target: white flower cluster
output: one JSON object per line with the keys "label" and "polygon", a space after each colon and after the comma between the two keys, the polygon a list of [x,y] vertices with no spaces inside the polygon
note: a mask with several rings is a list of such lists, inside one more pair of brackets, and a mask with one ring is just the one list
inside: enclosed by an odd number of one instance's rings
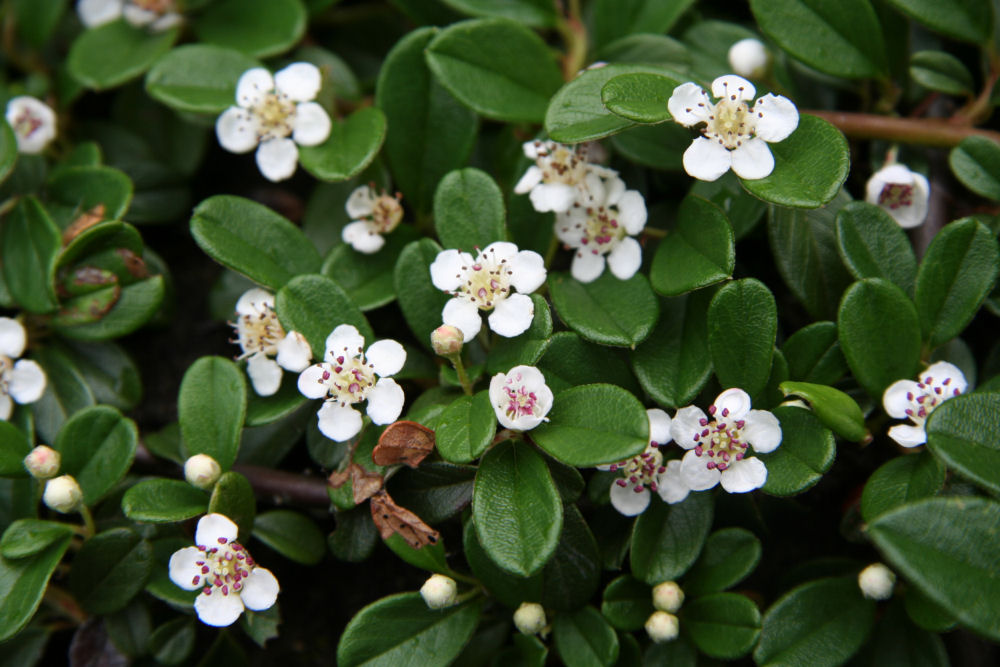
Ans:
{"label": "white flower cluster", "polygon": [[238,359],[247,359],[247,372],[256,393],[261,396],[272,396],[281,385],[282,369],[300,373],[310,364],[312,357],[310,346],[304,337],[296,331],[285,332],[274,310],[274,295],[260,288],[255,288],[243,293],[236,305],[237,320],[233,325],[237,335],[236,341],[241,347],[243,352]]}
{"label": "white flower cluster", "polygon": [[27,342],[27,334],[20,322],[11,318],[0,317],[0,420],[6,421],[12,413],[14,403],[27,404],[37,401],[46,389],[46,374],[35,361],[19,358],[24,352]]}
{"label": "white flower cluster", "polygon": [[960,369],[949,362],[940,361],[933,364],[920,374],[917,381],[907,380],[896,381],[885,390],[883,397],[883,407],[889,416],[899,419],[907,419],[912,423],[895,425],[889,429],[888,436],[904,447],[914,447],[924,444],[927,439],[925,428],[926,419],[942,402],[964,393],[968,387],[968,382]]}
{"label": "white flower cluster", "polygon": [[399,195],[391,196],[384,192],[380,195],[377,195],[373,184],[358,187],[349,196],[345,208],[352,221],[342,229],[342,240],[352,246],[355,250],[364,254],[375,254],[385,245],[384,235],[392,232],[402,220],[403,212]]}

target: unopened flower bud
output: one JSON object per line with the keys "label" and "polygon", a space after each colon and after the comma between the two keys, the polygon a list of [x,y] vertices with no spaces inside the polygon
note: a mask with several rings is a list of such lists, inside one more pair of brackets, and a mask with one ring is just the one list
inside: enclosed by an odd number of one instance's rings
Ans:
{"label": "unopened flower bud", "polygon": [[431,335],[431,341],[432,347],[435,353],[441,356],[448,357],[453,356],[461,352],[464,340],[464,336],[461,330],[456,327],[448,325],[442,325],[433,331]]}
{"label": "unopened flower bud", "polygon": [[33,477],[37,479],[49,479],[53,477],[58,473],[61,462],[61,456],[58,452],[47,446],[43,445],[39,445],[32,450],[24,459],[24,466]]}
{"label": "unopened flower bud", "polygon": [[896,576],[887,566],[881,563],[873,563],[860,572],[858,578],[858,584],[865,598],[878,600],[886,600],[890,598],[893,592]]}
{"label": "unopened flower bud", "polygon": [[221,468],[217,461],[211,456],[204,454],[197,454],[188,458],[184,465],[184,472],[186,480],[195,487],[205,490],[211,489],[218,480],[221,474]]}
{"label": "unopened flower bud", "polygon": [[746,38],[733,44],[728,51],[728,61],[734,73],[747,78],[761,78],[766,75],[770,56],[767,49],[763,43],[753,38]]}
{"label": "unopened flower bud", "polygon": [[659,583],[653,590],[653,605],[657,610],[673,614],[679,610],[684,601],[685,596],[679,585],[673,581]]}
{"label": "unopened flower bud", "polygon": [[547,621],[543,607],[537,603],[524,602],[515,612],[513,618],[515,625],[521,633],[529,635],[537,634],[545,628]]}
{"label": "unopened flower bud", "polygon": [[440,609],[448,607],[455,603],[457,594],[457,587],[456,583],[452,578],[439,574],[434,574],[424,583],[419,592],[430,609]]}
{"label": "unopened flower bud", "polygon": [[63,475],[50,480],[46,483],[43,495],[43,501],[49,508],[61,513],[70,513],[78,508],[82,500],[82,492],[75,478],[69,475]]}
{"label": "unopened flower bud", "polygon": [[668,642],[676,639],[679,633],[679,623],[678,619],[675,615],[662,611],[655,611],[647,620],[645,624],[645,630],[654,643],[660,643]]}

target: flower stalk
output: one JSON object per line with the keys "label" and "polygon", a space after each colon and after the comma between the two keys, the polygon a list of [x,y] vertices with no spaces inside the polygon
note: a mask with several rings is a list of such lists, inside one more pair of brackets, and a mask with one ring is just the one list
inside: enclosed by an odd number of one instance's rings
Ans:
{"label": "flower stalk", "polygon": [[872,139],[929,146],[954,147],[968,136],[981,136],[995,142],[1000,143],[1000,132],[978,128],[965,123],[945,119],[909,118],[891,117],[882,115],[839,111],[807,110],[802,112],[813,115],[828,121],[839,129],[848,137],[854,139]]}

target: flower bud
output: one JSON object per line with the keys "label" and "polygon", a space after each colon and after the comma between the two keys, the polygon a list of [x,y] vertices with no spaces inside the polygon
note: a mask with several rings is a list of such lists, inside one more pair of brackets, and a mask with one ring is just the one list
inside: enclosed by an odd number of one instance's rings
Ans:
{"label": "flower bud", "polygon": [[764,44],[755,38],[746,38],[733,44],[728,51],[728,61],[733,72],[740,76],[748,78],[761,78],[766,75],[770,56]]}
{"label": "flower bud", "polygon": [[461,352],[463,344],[464,338],[463,332],[456,327],[448,325],[443,325],[432,331],[431,338],[432,347],[435,353],[441,356],[448,357],[453,356]]}
{"label": "flower bud", "polygon": [[82,500],[82,492],[75,478],[69,475],[63,475],[50,480],[46,483],[43,495],[43,501],[49,508],[61,513],[70,513],[78,508]]}
{"label": "flower bud", "polygon": [[682,590],[676,582],[672,581],[659,583],[653,590],[653,605],[657,610],[670,613],[672,614],[679,610],[684,601],[685,596]]}
{"label": "flower bud", "polygon": [[873,563],[860,572],[858,576],[858,584],[865,598],[879,600],[886,600],[890,598],[893,592],[896,576],[887,566],[881,563]]}
{"label": "flower bud", "polygon": [[33,477],[40,480],[53,478],[58,472],[61,462],[61,456],[58,452],[47,446],[43,445],[39,445],[32,450],[24,459],[24,466]]}
{"label": "flower bud", "polygon": [[679,622],[677,617],[672,614],[662,611],[655,611],[647,620],[645,624],[645,629],[650,638],[656,643],[662,643],[672,641],[678,636],[679,630]]}
{"label": "flower bud", "polygon": [[452,578],[439,574],[434,574],[424,583],[419,592],[430,609],[440,609],[448,607],[455,603],[457,594],[457,587],[456,583]]}
{"label": "flower bud", "polygon": [[543,607],[537,603],[524,602],[515,612],[513,618],[515,625],[521,633],[529,635],[537,634],[545,628],[547,621]]}
{"label": "flower bud", "polygon": [[212,488],[218,480],[221,474],[221,470],[220,466],[216,460],[210,456],[205,454],[197,454],[188,458],[184,465],[184,469],[185,479],[191,484],[196,487],[204,490],[208,490]]}

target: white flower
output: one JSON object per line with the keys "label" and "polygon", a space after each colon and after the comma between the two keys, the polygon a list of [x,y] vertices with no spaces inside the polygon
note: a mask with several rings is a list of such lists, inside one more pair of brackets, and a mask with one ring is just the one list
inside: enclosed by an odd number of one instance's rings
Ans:
{"label": "white flower", "polygon": [[684,592],[676,582],[672,581],[666,581],[655,586],[652,592],[652,600],[654,608],[658,610],[670,613],[676,613],[680,608],[684,602],[685,596]]}
{"label": "white flower", "polygon": [[148,28],[155,32],[163,31],[180,24],[183,17],[178,13],[175,0],[80,0],[77,4],[77,13],[82,23],[89,28],[97,27],[123,17],[131,25],[138,28]]}
{"label": "white flower", "polygon": [[58,473],[61,463],[61,456],[59,452],[45,445],[40,445],[33,448],[29,454],[25,457],[23,462],[26,469],[35,479],[49,479],[53,477]]}
{"label": "white flower", "polygon": [[686,172],[693,177],[706,181],[714,181],[731,168],[740,177],[746,179],[759,179],[768,176],[774,169],[774,159],[767,144],[782,141],[797,128],[799,116],[795,105],[785,97],[769,94],[757,100],[751,109],[748,103],[756,93],[753,83],[734,75],[727,75],[714,79],[711,90],[718,101],[713,103],[706,92],[697,84],[689,82],[676,87],[668,102],[668,108],[675,121],[688,128],[702,122],[706,123],[702,137],[696,138],[683,155],[683,164]]}
{"label": "white flower", "polygon": [[536,163],[526,171],[514,188],[514,192],[518,194],[530,193],[530,199],[536,211],[543,212],[566,212],[581,196],[581,189],[586,187],[585,180],[588,174],[603,176],[617,175],[615,171],[599,166],[588,161],[588,144],[568,146],[551,141],[536,141],[523,143],[524,154]]}
{"label": "white flower", "polygon": [[896,425],[889,429],[888,436],[904,447],[915,447],[926,443],[925,422],[930,413],[944,401],[964,393],[968,386],[967,382],[962,371],[951,363],[941,361],[933,364],[920,374],[917,382],[910,380],[900,380],[895,382],[886,389],[883,396],[883,405],[887,414],[898,419],[908,419],[913,423]]}
{"label": "white flower", "polygon": [[238,106],[231,107],[221,114],[216,123],[216,131],[220,144],[230,152],[245,153],[257,148],[256,161],[261,173],[272,182],[290,178],[296,169],[298,158],[298,146],[316,146],[326,141],[331,131],[331,119],[321,105],[313,102],[321,86],[321,75],[319,69],[310,63],[300,62],[289,65],[272,76],[265,68],[254,68],[243,73],[238,82],[236,96]]}
{"label": "white flower", "polygon": [[607,465],[596,466],[602,470],[621,471],[622,475],[610,488],[610,499],[615,509],[626,516],[634,516],[644,512],[650,502],[650,491],[658,493],[664,501],[673,504],[685,500],[690,490],[679,475],[680,461],[670,461],[665,465],[659,448],[671,441],[671,420],[668,414],[659,408],[646,410],[649,422],[649,443],[645,451],[628,461]]}
{"label": "white flower", "polygon": [[874,563],[863,569],[858,576],[858,584],[865,598],[877,600],[886,600],[890,598],[893,592],[896,576],[887,566],[881,563]]}
{"label": "white flower", "polygon": [[0,316],[0,420],[8,420],[13,410],[13,403],[26,404],[35,402],[43,395],[46,385],[46,377],[44,372],[35,361],[23,359],[15,361],[24,351],[27,341],[27,335],[23,326],[16,320]]}
{"label": "white flower", "polygon": [[197,454],[188,458],[184,464],[184,473],[186,481],[196,487],[205,490],[211,490],[219,479],[221,475],[221,468],[218,462],[211,456],[204,454]]}
{"label": "white flower", "polygon": [[655,611],[647,620],[645,624],[645,629],[651,640],[655,643],[662,643],[671,641],[677,638],[679,631],[679,620],[675,615],[662,611]]}
{"label": "white flower", "polygon": [[[297,373],[308,367],[312,359],[311,349],[305,338],[296,331],[286,333],[280,323],[274,309],[274,295],[262,289],[254,288],[242,294],[236,305],[237,321],[233,325],[237,334],[236,342],[241,346],[243,352],[237,359],[247,359],[247,371],[255,391],[259,396],[270,396],[277,392],[281,382],[282,368]],[[276,360],[270,358],[276,355]]]}
{"label": "white flower", "polygon": [[54,111],[46,104],[31,96],[18,96],[10,99],[6,108],[5,118],[13,131],[17,141],[18,151],[25,154],[38,154],[56,137],[56,117]]}
{"label": "white flower", "polygon": [[532,635],[537,634],[543,630],[547,623],[544,609],[539,603],[523,602],[515,612],[513,616],[514,623],[518,630],[523,634]]}
{"label": "white flower", "polygon": [[177,585],[186,590],[202,590],[195,600],[194,607],[199,619],[205,624],[218,627],[229,626],[237,620],[245,608],[255,611],[267,610],[275,603],[280,587],[275,577],[268,569],[257,566],[245,548],[236,541],[238,526],[224,515],[214,513],[203,516],[198,522],[195,538],[195,546],[183,548],[173,553],[168,564],[169,578]]}
{"label": "white flower", "polygon": [[452,578],[439,574],[434,574],[427,579],[419,591],[426,604],[432,609],[440,609],[448,607],[455,604],[457,593],[457,584]]}
{"label": "white flower", "polygon": [[[430,267],[431,278],[435,287],[449,293],[454,297],[446,303],[442,311],[442,322],[462,330],[465,342],[469,341],[481,330],[482,322],[479,311],[493,311],[488,318],[490,328],[503,337],[514,337],[528,330],[534,315],[534,304],[528,295],[544,283],[547,274],[542,257],[534,251],[519,251],[515,244],[507,242],[495,242],[480,251],[475,258],[469,253],[451,249],[440,252]],[[511,294],[511,288],[517,289],[518,294]]]}
{"label": "white flower", "polygon": [[349,406],[367,399],[367,414],[375,424],[388,424],[394,422],[401,412],[404,401],[404,390],[390,376],[398,372],[406,361],[406,351],[396,340],[387,339],[374,342],[364,352],[364,339],[353,325],[341,324],[326,339],[326,361],[312,365],[300,374],[298,384],[299,391],[309,398],[326,398],[318,413],[319,429],[326,437],[339,442],[349,440],[361,430],[363,420],[360,412]]}
{"label": "white flower", "polygon": [[69,513],[75,511],[80,505],[82,501],[82,491],[76,479],[69,475],[63,475],[46,481],[43,496],[43,501],[46,506],[55,511],[62,513]]}
{"label": "white flower", "polygon": [[912,171],[903,164],[890,164],[875,172],[866,184],[866,201],[881,207],[903,228],[911,228],[919,226],[926,220],[930,187],[926,178],[922,174]]}
{"label": "white flower", "polygon": [[550,388],[546,385],[544,375],[534,366],[519,365],[512,368],[505,374],[500,372],[491,379],[489,390],[489,397],[499,422],[506,428],[519,431],[526,431],[534,428],[544,421],[553,404],[553,394]]}
{"label": "white flower", "polygon": [[388,234],[398,226],[403,216],[403,209],[399,202],[399,195],[393,197],[384,192],[377,196],[373,188],[366,185],[355,189],[348,198],[346,205],[346,211],[353,220],[342,229],[342,240],[350,244],[356,251],[366,254],[374,254],[382,248],[385,242],[383,234]]}
{"label": "white flower", "polygon": [[754,78],[762,78],[766,73],[770,56],[764,44],[755,38],[745,38],[734,43],[730,48],[727,54],[727,58],[732,71],[741,77]]}
{"label": "white flower", "polygon": [[722,392],[708,411],[714,419],[710,420],[701,409],[691,406],[683,408],[676,413],[671,425],[671,433],[675,442],[689,451],[684,455],[679,471],[681,478],[692,491],[708,490],[720,483],[728,493],[744,493],[763,486],[767,478],[767,469],[759,458],[747,456],[749,446],[759,453],[771,452],[780,445],[782,437],[780,423],[774,415],[767,411],[751,410],[751,397],[741,389],[732,388]]}

